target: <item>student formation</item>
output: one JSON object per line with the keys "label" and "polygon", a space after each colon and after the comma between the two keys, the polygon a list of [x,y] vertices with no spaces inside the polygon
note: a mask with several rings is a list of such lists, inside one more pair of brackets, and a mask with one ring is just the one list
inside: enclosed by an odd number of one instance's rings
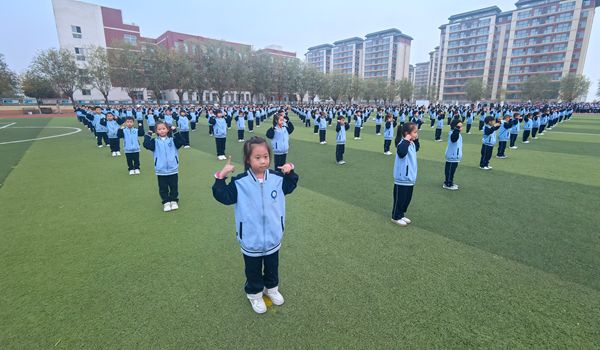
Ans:
{"label": "student formation", "polygon": [[[343,166],[347,133],[352,126],[353,141],[360,142],[362,131],[366,123],[374,123],[376,135],[383,138],[383,156],[395,155],[393,171],[394,186],[391,222],[402,227],[410,225],[413,221],[406,216],[417,177],[417,153],[420,149],[419,132],[424,125],[435,129],[434,140],[441,143],[443,131],[447,126],[443,190],[459,190],[454,177],[463,152],[463,132],[471,135],[474,123],[482,137],[480,167],[484,172],[492,169],[490,162],[497,144],[496,158],[506,159],[506,148],[517,149],[517,140],[526,145],[571,118],[578,105],[567,104],[551,105],[502,105],[486,104],[454,106],[442,105],[419,106],[405,104],[392,106],[311,104],[281,107],[272,105],[230,106],[123,106],[112,108],[96,106],[79,106],[75,108],[77,119],[87,127],[95,138],[97,148],[109,147],[112,157],[121,157],[121,142],[130,176],[140,175],[140,152],[142,146],[153,154],[154,168],[164,212],[168,212],[179,209],[178,174],[180,148],[190,148],[190,133],[198,132],[198,121],[204,117],[208,123],[208,135],[214,138],[217,160],[226,161],[222,169],[214,174],[215,181],[212,190],[214,198],[222,204],[235,206],[236,235],[244,260],[246,281],[243,289],[255,313],[266,313],[265,297],[277,306],[285,303],[279,288],[279,252],[285,228],[285,196],[293,192],[299,180],[294,164],[287,161],[291,136],[296,125],[312,129],[321,145],[327,145],[326,135],[329,128],[336,130],[335,162]],[[236,170],[226,155],[227,129],[237,128],[237,141],[243,144],[243,169],[227,183],[227,178]],[[252,134],[263,124],[267,124],[266,135],[270,142],[260,136],[253,136],[246,140],[247,133]],[[289,120],[295,113],[297,120]]]}

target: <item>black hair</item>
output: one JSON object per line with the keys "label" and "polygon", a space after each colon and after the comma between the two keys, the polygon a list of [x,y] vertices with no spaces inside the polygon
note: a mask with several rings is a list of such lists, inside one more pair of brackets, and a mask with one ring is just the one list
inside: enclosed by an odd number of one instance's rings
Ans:
{"label": "black hair", "polygon": [[412,122],[407,122],[398,126],[396,135],[395,140],[395,144],[398,145],[402,140],[406,134],[410,133],[416,129],[417,129],[417,124]]}
{"label": "black hair", "polygon": [[124,119],[127,120],[133,120],[135,119],[131,116],[128,116]]}
{"label": "black hair", "polygon": [[496,119],[492,116],[486,116],[484,120],[484,123],[487,124],[491,121],[495,120]]}
{"label": "black hair", "polygon": [[449,128],[454,129],[457,127],[458,123],[461,123],[461,120],[457,118],[455,118],[451,121],[450,126],[451,127]]}
{"label": "black hair", "polygon": [[249,167],[250,159],[251,154],[254,146],[257,145],[263,145],[264,143],[265,147],[267,147],[269,155],[269,158],[272,158],[272,151],[270,146],[267,141],[263,138],[258,136],[254,136],[244,143],[243,148],[243,156],[244,162],[246,169]]}

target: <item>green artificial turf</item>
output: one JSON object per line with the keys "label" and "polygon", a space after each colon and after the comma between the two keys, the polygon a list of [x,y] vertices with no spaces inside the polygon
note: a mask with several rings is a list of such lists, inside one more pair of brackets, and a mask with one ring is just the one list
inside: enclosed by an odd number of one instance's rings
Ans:
{"label": "green artificial turf", "polygon": [[[129,177],[124,157],[112,158],[107,148],[98,149],[88,130],[71,136],[0,146],[0,349],[55,349],[318,348],[545,348],[594,349],[600,346],[600,116],[578,116],[517,150],[507,150],[508,159],[491,158],[492,172],[478,169],[481,135],[475,128],[472,135],[464,135],[464,156],[454,179],[462,188],[454,192],[442,190],[447,125],[441,143],[433,142],[433,131],[425,124],[420,134],[419,173],[408,215],[414,222],[408,229],[391,224],[393,156],[383,156],[383,136],[375,136],[373,120],[366,124],[360,141],[353,140],[349,129],[344,166],[335,165],[335,129],[327,130],[328,145],[318,145],[318,137],[291,115],[297,129],[291,137],[288,160],[294,162],[300,178],[298,189],[287,198],[286,233],[280,257],[280,288],[287,302],[263,315],[254,315],[243,291],[243,262],[235,236],[233,210],[212,199],[213,174],[225,164],[216,159],[214,139],[208,136],[205,118],[191,135],[192,149],[180,149],[180,210],[163,214],[149,150],[141,150],[142,175]],[[61,129],[5,129],[0,129],[0,142],[64,133]],[[73,118],[0,120],[18,126],[82,127]],[[227,152],[240,170],[241,149],[234,126],[229,132]],[[264,123],[254,134],[264,135],[270,123]]]}

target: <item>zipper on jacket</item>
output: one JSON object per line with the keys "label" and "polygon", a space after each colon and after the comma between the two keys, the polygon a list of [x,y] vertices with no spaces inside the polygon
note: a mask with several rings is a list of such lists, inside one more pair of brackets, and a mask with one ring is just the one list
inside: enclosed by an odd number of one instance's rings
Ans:
{"label": "zipper on jacket", "polygon": [[265,215],[264,196],[264,192],[263,187],[264,189],[264,183],[265,179],[263,174],[263,182],[260,183],[261,193],[261,197],[262,213],[261,211],[262,219],[263,239],[263,252],[266,252],[266,241],[265,222]]}
{"label": "zipper on jacket", "polygon": [[405,176],[409,176],[408,175],[409,166],[407,164],[406,168],[406,172]]}

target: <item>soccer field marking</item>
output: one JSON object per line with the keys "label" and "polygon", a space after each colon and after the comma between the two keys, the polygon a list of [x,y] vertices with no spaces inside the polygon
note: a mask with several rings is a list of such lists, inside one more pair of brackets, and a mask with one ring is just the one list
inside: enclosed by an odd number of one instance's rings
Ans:
{"label": "soccer field marking", "polygon": [[[12,141],[0,142],[0,145],[19,143],[26,142],[55,138],[62,137],[74,134],[83,131],[79,128],[73,127],[56,127],[49,126],[45,127],[12,127],[13,129],[17,128],[24,129],[44,129],[48,128],[53,129],[67,129],[74,130],[69,132],[61,134],[36,138],[19,140]],[[2,127],[2,129],[6,127]]]}
{"label": "soccer field marking", "polygon": [[3,129],[13,125],[17,123],[15,122],[11,123],[10,123],[6,125],[0,127],[0,129]]}

